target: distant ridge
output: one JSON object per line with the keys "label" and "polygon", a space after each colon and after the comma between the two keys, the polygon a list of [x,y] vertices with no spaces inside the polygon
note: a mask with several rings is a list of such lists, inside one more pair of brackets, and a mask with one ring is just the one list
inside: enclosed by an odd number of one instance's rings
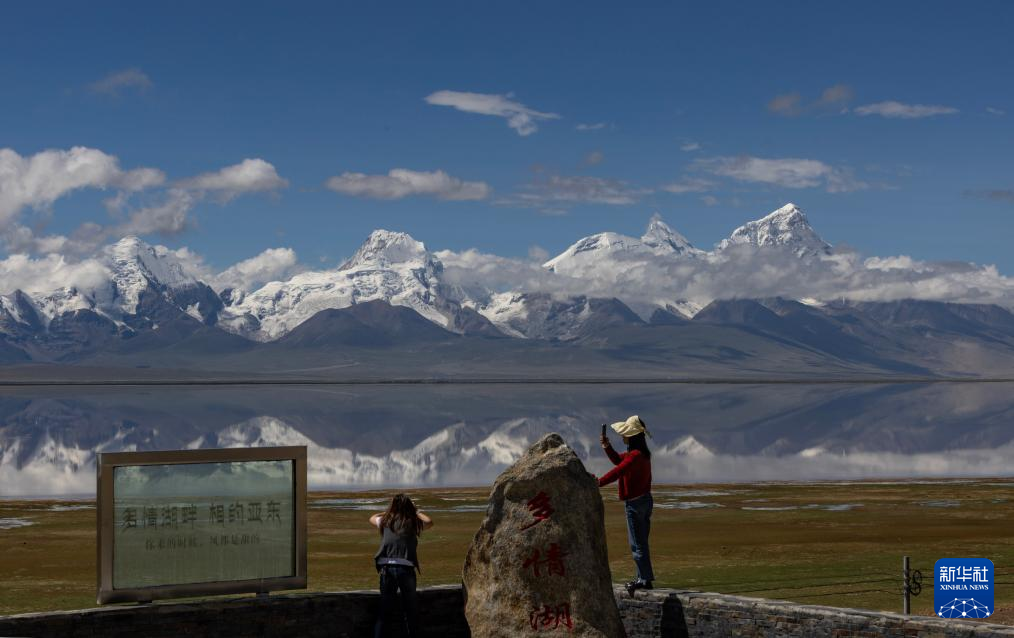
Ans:
{"label": "distant ridge", "polygon": [[452,340],[460,336],[441,328],[426,319],[413,310],[374,300],[341,309],[330,309],[321,311],[278,340],[278,345],[305,348],[345,346],[380,348]]}

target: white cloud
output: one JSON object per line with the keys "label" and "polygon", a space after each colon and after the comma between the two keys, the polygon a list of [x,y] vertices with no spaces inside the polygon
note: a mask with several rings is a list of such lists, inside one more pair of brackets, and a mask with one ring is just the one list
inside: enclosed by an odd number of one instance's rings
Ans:
{"label": "white cloud", "polygon": [[77,288],[81,290],[93,290],[108,284],[110,274],[107,268],[97,259],[87,259],[79,261],[72,261],[61,255],[50,254],[40,258],[33,258],[25,254],[14,254],[0,261],[0,294],[9,294],[19,289],[28,293],[47,293],[64,288]]}
{"label": "white cloud", "polygon": [[411,196],[430,196],[445,200],[457,201],[486,199],[492,190],[485,182],[467,182],[451,176],[441,170],[429,172],[397,168],[389,171],[387,175],[372,175],[348,172],[329,178],[325,184],[327,188],[347,195],[380,199],[399,199]]}
{"label": "white cloud", "polygon": [[554,113],[536,111],[512,99],[514,94],[486,94],[443,90],[432,93],[424,99],[431,105],[448,106],[464,112],[501,117],[506,119],[509,127],[523,137],[536,132],[538,121],[558,119],[561,117]]}
{"label": "white cloud", "polygon": [[719,200],[715,197],[711,195],[706,195],[701,197],[701,200],[706,206],[711,207],[715,206],[719,204]]}
{"label": "white cloud", "polygon": [[992,107],[987,106],[985,109],[987,113],[998,116],[1002,116],[1006,114],[1006,111],[998,108]]}
{"label": "white cloud", "polygon": [[63,252],[68,243],[68,238],[62,235],[39,236],[30,228],[18,225],[14,225],[8,229],[4,235],[3,240],[9,252],[14,253],[25,253],[46,254]]}
{"label": "white cloud", "polygon": [[683,177],[678,181],[661,186],[660,189],[667,192],[679,194],[705,192],[712,189],[715,186],[714,182],[706,179],[694,177]]}
{"label": "white cloud", "polygon": [[637,188],[624,181],[590,176],[564,176],[555,174],[544,177],[539,177],[530,184],[526,185],[517,193],[495,203],[510,206],[518,206],[539,209],[542,213],[552,215],[565,214],[568,207],[574,204],[619,205],[629,205],[637,202],[645,195],[651,193],[650,189]]}
{"label": "white cloud", "polygon": [[[88,257],[76,258],[66,254],[50,254],[36,258],[24,253],[13,254],[0,261],[0,294],[9,294],[19,289],[29,293],[45,294],[64,288],[76,288],[87,295],[111,295],[110,282],[111,273],[102,254],[101,245],[94,243]],[[286,279],[306,269],[299,263],[295,251],[290,248],[270,248],[253,257],[241,261],[217,273],[207,265],[203,257],[185,246],[174,250],[160,245],[152,245],[157,254],[172,256],[187,274],[206,283],[219,291],[229,288],[249,291],[270,281]],[[71,243],[75,241],[64,238],[65,242]],[[102,237],[108,237],[104,229]]]}
{"label": "white cloud", "polygon": [[121,195],[106,201],[107,208],[116,216],[125,217],[125,221],[107,227],[104,232],[104,239],[126,235],[148,235],[155,234],[167,236],[178,235],[190,229],[193,224],[190,214],[194,207],[207,197],[224,204],[242,195],[274,191],[288,187],[288,181],[280,177],[273,165],[259,158],[245,159],[240,163],[180,180],[160,194],[159,198],[140,207],[129,207],[128,198]]}
{"label": "white cloud", "polygon": [[691,152],[696,151],[701,149],[703,147],[697,142],[693,141],[689,141],[681,144],[680,149],[685,152]]}
{"label": "white cloud", "polygon": [[[208,196],[223,204],[242,194],[276,190],[287,186],[288,182],[279,176],[272,165],[262,159],[248,159],[238,164],[182,180],[166,188],[166,176],[161,170],[153,168],[121,169],[118,158],[96,149],[76,147],[67,150],[46,150],[31,156],[22,156],[11,149],[0,149],[0,236],[8,251],[41,254],[59,252],[67,256],[90,255],[102,242],[128,234],[147,235],[151,234],[174,235],[191,228],[190,211]],[[48,213],[56,201],[82,189],[116,190],[103,202],[113,221],[105,225],[90,221],[83,224],[68,237],[61,235],[43,235],[21,223],[20,217],[26,208]]]}
{"label": "white cloud", "polygon": [[958,108],[936,105],[906,104],[895,101],[884,101],[877,103],[856,107],[853,112],[861,116],[878,115],[886,118],[901,119],[913,119],[944,115],[955,114],[959,112]]}
{"label": "white cloud", "polygon": [[139,192],[151,188],[161,186],[166,180],[165,174],[161,170],[152,168],[141,168],[128,171],[122,174],[116,181],[116,187],[122,190],[120,192],[130,193]]}
{"label": "white cloud", "polygon": [[132,210],[128,215],[127,221],[109,230],[109,234],[126,235],[147,235],[151,234],[174,235],[182,233],[190,227],[189,213],[193,207],[200,199],[200,195],[181,189],[170,189],[160,203]]}
{"label": "white cloud", "polygon": [[445,267],[445,281],[471,290],[484,288],[499,291],[519,290],[563,296],[617,297],[639,312],[681,299],[704,305],[715,299],[782,297],[801,299],[836,300],[843,297],[859,301],[887,301],[907,298],[967,303],[983,303],[1014,307],[1014,279],[1000,275],[995,267],[956,262],[923,262],[904,256],[865,259],[857,253],[842,252],[812,260],[801,260],[788,251],[737,244],[724,252],[703,254],[693,259],[669,259],[638,256],[616,257],[624,261],[621,268],[612,260],[590,266],[579,278],[550,272],[527,259],[512,259],[470,250],[461,252],[443,251],[437,254]]}
{"label": "white cloud", "polygon": [[138,68],[129,68],[111,73],[103,78],[89,85],[89,89],[93,92],[114,96],[118,96],[125,90],[133,89],[143,92],[153,85],[150,77]]}
{"label": "white cloud", "polygon": [[209,192],[226,202],[242,194],[280,190],[288,187],[288,181],[280,177],[273,165],[259,158],[245,159],[238,164],[225,167],[217,171],[207,172],[181,181],[178,185],[180,189]]}
{"label": "white cloud", "polygon": [[47,209],[57,200],[77,190],[88,188],[99,189],[117,188],[126,191],[136,191],[162,184],[166,176],[159,170],[148,168],[125,171],[120,168],[118,159],[99,150],[83,147],[74,147],[68,150],[45,150],[31,156],[22,156],[10,148],[0,149],[0,230],[15,220],[24,208]]}
{"label": "white cloud", "polygon": [[229,288],[249,291],[268,282],[287,279],[303,269],[299,263],[295,251],[290,248],[270,248],[251,258],[241,261],[215,276],[209,281],[215,289],[220,291]]}
{"label": "white cloud", "polygon": [[763,158],[747,156],[719,157],[697,160],[694,166],[715,175],[732,178],[739,181],[770,184],[787,188],[810,188],[824,186],[828,192],[846,192],[868,188],[868,184],[855,179],[850,170],[831,166],[819,160],[796,158]]}
{"label": "white cloud", "polygon": [[575,126],[575,129],[579,131],[589,131],[602,130],[608,126],[606,122],[598,122],[596,123],[580,123]]}
{"label": "white cloud", "polygon": [[585,156],[583,162],[585,165],[592,166],[600,164],[604,161],[605,157],[604,153],[599,150],[588,152]]}
{"label": "white cloud", "polygon": [[550,255],[547,250],[537,245],[531,245],[528,250],[528,255],[529,259],[537,263],[541,264],[545,262],[549,259]]}

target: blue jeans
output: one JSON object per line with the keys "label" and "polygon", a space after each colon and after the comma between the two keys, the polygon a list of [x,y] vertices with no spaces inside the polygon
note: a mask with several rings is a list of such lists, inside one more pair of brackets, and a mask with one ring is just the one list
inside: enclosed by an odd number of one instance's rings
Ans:
{"label": "blue jeans", "polygon": [[648,541],[649,537],[651,516],[653,507],[653,499],[650,493],[624,502],[628,531],[628,536],[634,562],[635,562],[637,579],[645,582],[654,580],[654,575],[651,563]]}
{"label": "blue jeans", "polygon": [[380,568],[380,584],[381,602],[379,612],[374,629],[374,638],[381,638],[384,634],[385,616],[398,607],[399,596],[407,627],[407,636],[414,638],[421,636],[418,615],[418,608],[416,590],[416,576],[414,568],[400,565],[385,565]]}

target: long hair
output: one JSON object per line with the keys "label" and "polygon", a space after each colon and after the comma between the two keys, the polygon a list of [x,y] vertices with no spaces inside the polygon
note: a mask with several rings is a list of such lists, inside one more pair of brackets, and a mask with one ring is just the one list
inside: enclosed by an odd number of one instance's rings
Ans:
{"label": "long hair", "polygon": [[381,533],[384,527],[392,529],[400,529],[418,536],[422,530],[422,521],[418,518],[416,506],[407,495],[401,493],[394,496],[389,507],[381,519]]}
{"label": "long hair", "polygon": [[650,460],[651,456],[651,452],[648,448],[645,435],[643,432],[627,438],[627,446],[628,450],[638,450],[646,458]]}

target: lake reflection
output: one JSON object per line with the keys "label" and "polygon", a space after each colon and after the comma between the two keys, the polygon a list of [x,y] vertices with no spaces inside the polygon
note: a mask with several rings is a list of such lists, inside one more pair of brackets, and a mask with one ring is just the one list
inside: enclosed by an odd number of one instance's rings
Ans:
{"label": "lake reflection", "polygon": [[608,466],[598,447],[599,425],[639,413],[652,432],[653,470],[657,482],[709,482],[843,478],[993,476],[1011,475],[1014,457],[1014,384],[990,383],[870,385],[520,385],[171,387],[7,389],[0,394],[0,494],[7,496],[35,494],[82,494],[94,492],[94,452],[236,446],[307,445],[311,488],[412,485],[486,485],[541,434],[558,431],[597,474]]}

